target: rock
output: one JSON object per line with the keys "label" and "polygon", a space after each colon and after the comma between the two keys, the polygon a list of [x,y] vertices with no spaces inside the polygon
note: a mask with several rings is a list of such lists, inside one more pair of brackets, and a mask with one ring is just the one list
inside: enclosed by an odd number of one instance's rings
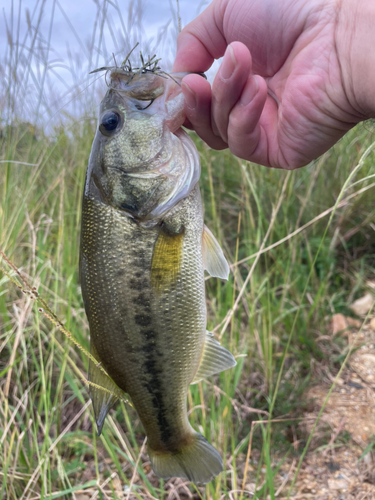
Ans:
{"label": "rock", "polygon": [[245,486],[246,493],[247,492],[251,494],[254,494],[256,490],[256,484],[254,483],[247,483]]}
{"label": "rock", "polygon": [[369,312],[373,305],[374,301],[374,298],[369,292],[362,297],[354,302],[350,307],[353,311],[356,314],[360,316],[365,315]]}
{"label": "rock", "polygon": [[362,353],[359,351],[357,351],[350,360],[350,363],[352,367],[365,382],[371,385],[375,385],[375,355],[367,352]]}
{"label": "rock", "polygon": [[346,330],[348,327],[348,323],[344,315],[340,313],[338,313],[333,315],[331,324],[332,326],[332,331],[333,335],[335,335]]}
{"label": "rock", "polygon": [[331,479],[333,480],[328,480],[329,489],[332,490],[338,490],[340,491],[347,490],[349,485],[348,486],[348,482],[344,479]]}
{"label": "rock", "polygon": [[374,333],[375,331],[375,317],[371,319],[370,323],[370,327]]}
{"label": "rock", "polygon": [[347,323],[348,321],[349,326],[360,329],[359,328],[362,326],[362,321],[350,317],[346,317]]}
{"label": "rock", "polygon": [[112,485],[114,489],[115,489],[117,493],[122,493],[123,489],[122,483],[121,482],[119,478],[116,478],[112,480]]}

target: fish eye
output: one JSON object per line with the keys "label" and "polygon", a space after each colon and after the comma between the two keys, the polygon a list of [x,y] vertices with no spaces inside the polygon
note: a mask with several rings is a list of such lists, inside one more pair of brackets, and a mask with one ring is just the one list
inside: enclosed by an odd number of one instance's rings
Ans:
{"label": "fish eye", "polygon": [[108,111],[102,116],[101,121],[101,123],[98,129],[102,132],[101,133],[107,136],[112,135],[118,128],[121,123],[121,118],[120,114],[114,111]]}

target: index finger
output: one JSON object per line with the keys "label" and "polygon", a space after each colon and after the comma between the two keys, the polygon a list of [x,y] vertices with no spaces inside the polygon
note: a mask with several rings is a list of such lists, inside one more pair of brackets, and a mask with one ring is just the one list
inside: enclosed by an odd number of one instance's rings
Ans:
{"label": "index finger", "polygon": [[173,68],[173,72],[180,72],[184,71],[193,72],[204,72],[210,68],[214,60],[219,58],[224,55],[227,45],[223,32],[223,28],[222,17],[215,6],[216,2],[214,1],[195,19],[191,22],[182,30],[177,39],[177,53]]}

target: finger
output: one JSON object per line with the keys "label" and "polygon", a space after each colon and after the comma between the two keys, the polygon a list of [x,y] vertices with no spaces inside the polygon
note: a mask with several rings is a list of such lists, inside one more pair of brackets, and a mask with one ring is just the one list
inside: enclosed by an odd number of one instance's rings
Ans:
{"label": "finger", "polygon": [[185,100],[185,109],[186,117],[198,135],[211,147],[215,149],[223,149],[227,147],[227,144],[213,133],[211,123],[211,87],[208,81],[197,75],[188,75],[183,80],[181,85]]}
{"label": "finger", "polygon": [[184,28],[178,36],[177,41],[177,52],[175,62],[173,68],[174,72],[186,71],[193,72],[203,72],[210,68],[214,60],[220,58],[224,54],[227,44],[223,32],[222,20],[221,16],[215,15],[217,1],[214,0],[201,14]]}
{"label": "finger", "polygon": [[238,157],[268,166],[271,166],[272,160],[270,157],[271,143],[276,147],[277,137],[277,106],[274,100],[267,97],[267,85],[264,79],[257,75],[249,77],[244,88],[240,99],[230,113],[228,129],[228,144],[231,151]]}
{"label": "finger", "polygon": [[185,120],[183,124],[184,127],[191,130],[194,130],[194,128],[190,121],[185,117]]}
{"label": "finger", "polygon": [[215,78],[212,87],[212,105],[211,107],[213,132],[227,142],[228,138],[227,130],[228,126],[230,112],[240,98],[244,87],[251,71],[251,56],[247,47],[240,42],[234,42],[227,47],[223,61]]}

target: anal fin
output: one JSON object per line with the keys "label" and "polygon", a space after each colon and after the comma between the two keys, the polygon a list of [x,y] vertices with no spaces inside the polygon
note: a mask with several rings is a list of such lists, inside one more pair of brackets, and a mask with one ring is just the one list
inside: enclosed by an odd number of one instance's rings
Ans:
{"label": "anal fin", "polygon": [[207,333],[200,364],[191,384],[194,384],[207,377],[233,367],[237,364],[232,354],[217,341],[209,331]]}
{"label": "anal fin", "polygon": [[[112,406],[116,403],[119,398],[114,394],[119,394],[120,390],[117,385],[90,360],[89,363],[89,381],[95,385],[105,388],[105,391],[90,384],[89,389],[94,411],[95,418],[97,426],[98,433],[100,436],[104,423],[105,417]],[[92,340],[90,340],[90,352],[94,358],[100,362],[100,359]]]}
{"label": "anal fin", "polygon": [[229,266],[224,255],[222,250],[219,244],[214,236],[210,230],[204,224],[202,239],[202,244],[203,262],[205,270],[212,276],[227,280],[229,275]]}

